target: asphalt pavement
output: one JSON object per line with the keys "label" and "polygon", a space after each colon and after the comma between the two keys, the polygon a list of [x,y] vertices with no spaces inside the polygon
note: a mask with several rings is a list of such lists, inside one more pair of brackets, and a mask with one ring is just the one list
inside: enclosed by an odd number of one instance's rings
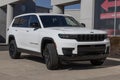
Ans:
{"label": "asphalt pavement", "polygon": [[116,58],[108,58],[102,66],[99,66],[95,67],[90,64],[90,62],[73,62],[68,64],[64,64],[63,67],[62,67],[58,70],[51,71],[47,69],[44,63],[44,60],[39,57],[33,56],[26,54],[22,54],[21,59],[14,60],[10,58],[7,49],[8,51],[8,48],[2,47],[0,51],[0,80],[120,80],[120,59]]}

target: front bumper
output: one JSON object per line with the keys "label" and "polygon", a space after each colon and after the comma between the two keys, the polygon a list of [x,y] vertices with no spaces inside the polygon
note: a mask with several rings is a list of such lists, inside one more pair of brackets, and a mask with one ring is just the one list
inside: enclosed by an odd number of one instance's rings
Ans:
{"label": "front bumper", "polygon": [[61,58],[65,60],[87,60],[98,59],[102,59],[107,57],[110,51],[110,44],[109,40],[106,39],[106,40],[98,42],[82,42],[70,41],[66,40],[68,41],[63,41],[59,43],[59,45],[57,47],[58,54],[60,57]]}
{"label": "front bumper", "polygon": [[98,55],[94,55],[80,56],[76,55],[68,56],[59,56],[61,60],[68,61],[86,61],[100,59],[104,59],[109,55],[107,54],[100,54]]}
{"label": "front bumper", "polygon": [[83,61],[90,60],[99,59],[103,59],[107,57],[109,53],[109,49],[111,48],[107,47],[106,49],[105,45],[98,45],[95,47],[96,46],[92,47],[89,47],[89,48],[85,46],[83,47],[84,46],[80,47],[82,46],[78,46],[78,54],[74,55],[76,54],[72,54],[72,50],[74,49],[70,48],[72,49],[63,49],[63,52],[64,56],[60,56],[61,59],[66,60],[85,60]]}

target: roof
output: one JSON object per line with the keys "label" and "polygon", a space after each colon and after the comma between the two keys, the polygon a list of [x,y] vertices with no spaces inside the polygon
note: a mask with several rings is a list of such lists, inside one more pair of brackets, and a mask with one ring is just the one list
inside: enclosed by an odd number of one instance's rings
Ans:
{"label": "roof", "polygon": [[71,16],[66,14],[61,14],[49,13],[25,13],[27,14],[22,14],[15,17],[15,18],[18,17],[29,15],[50,15],[63,16]]}
{"label": "roof", "polygon": [[50,8],[45,7],[36,5],[37,9],[38,8],[50,9]]}
{"label": "roof", "polygon": [[13,3],[21,0],[0,0],[0,7],[3,6],[7,5],[8,4]]}

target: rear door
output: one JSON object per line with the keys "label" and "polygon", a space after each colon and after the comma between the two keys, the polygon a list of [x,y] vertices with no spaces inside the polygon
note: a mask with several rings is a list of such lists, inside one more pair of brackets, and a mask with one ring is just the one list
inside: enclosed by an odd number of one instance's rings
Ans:
{"label": "rear door", "polygon": [[28,26],[29,16],[23,16],[16,18],[12,26],[13,26],[12,31],[15,37],[15,38],[17,45],[18,48],[27,49],[27,43],[26,45],[27,39],[26,41],[27,38],[26,33]]}

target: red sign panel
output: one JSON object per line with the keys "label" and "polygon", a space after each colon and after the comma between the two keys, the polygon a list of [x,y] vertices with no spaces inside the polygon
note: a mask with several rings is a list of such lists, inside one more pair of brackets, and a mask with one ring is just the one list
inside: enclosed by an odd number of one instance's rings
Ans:
{"label": "red sign panel", "polygon": [[[120,6],[120,0],[116,0],[116,1],[117,2],[113,1],[105,0],[101,5],[101,7],[107,12],[105,13],[101,13],[100,18],[101,19],[107,19],[116,18],[114,17],[119,18],[120,18],[120,12],[117,12],[107,13],[109,9],[109,8],[113,7],[117,6],[115,7]],[[116,6],[115,4],[116,3]]]}
{"label": "red sign panel", "polygon": [[[106,30],[107,31],[109,35],[113,35],[115,31],[116,34],[120,34],[120,0],[95,0],[95,11],[94,24],[94,28],[97,29]],[[116,27],[114,27],[114,21],[116,17]]]}

